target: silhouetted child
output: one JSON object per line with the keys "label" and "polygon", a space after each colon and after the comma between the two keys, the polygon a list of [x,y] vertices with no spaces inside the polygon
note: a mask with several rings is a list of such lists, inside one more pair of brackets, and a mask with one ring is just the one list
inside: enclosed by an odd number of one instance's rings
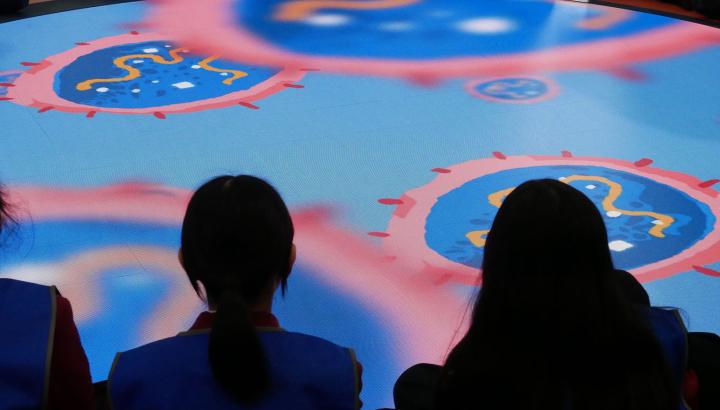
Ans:
{"label": "silhouetted child", "polygon": [[[475,302],[470,325],[466,335],[452,351],[438,374],[426,377],[438,380],[434,407],[439,410],[474,409],[552,409],[593,410],[619,409],[676,410],[681,406],[680,383],[666,359],[664,347],[654,333],[675,333],[679,324],[673,312],[658,310],[656,314],[648,315],[633,307],[621,292],[616,282],[604,222],[595,205],[579,191],[557,180],[539,180],[523,183],[506,197],[496,216],[486,241],[482,266],[482,287]],[[412,379],[406,373],[400,381]],[[668,349],[674,352],[677,346],[671,345]]]}
{"label": "silhouetted child", "polygon": [[273,294],[279,289],[284,293],[295,258],[294,229],[288,209],[275,189],[263,180],[250,176],[222,176],[207,182],[191,198],[183,224],[180,255],[182,264],[193,287],[209,306],[209,311],[201,314],[189,331],[118,355],[109,380],[110,395],[114,410],[137,409],[313,409],[354,409],[359,407],[360,373],[352,351],[316,337],[284,331],[272,313]]}
{"label": "silhouetted child", "polygon": [[[612,275],[613,268],[605,225],[599,211],[587,197],[567,184],[554,180],[538,180],[523,183],[507,196],[499,210],[488,235],[484,250],[482,287],[475,303],[470,327],[466,335],[450,354],[444,366],[436,408],[445,410],[470,408],[467,403],[483,404],[481,408],[564,409],[630,409],[677,410],[680,405],[680,383],[674,379],[660,344],[653,335],[649,319],[635,310],[621,294]],[[661,327],[674,320],[672,312],[659,313]]]}
{"label": "silhouetted child", "polygon": [[[10,279],[0,279],[0,322],[4,330],[0,333],[0,409],[32,409],[36,408],[94,410],[93,391],[88,362],[73,317],[70,302],[60,295],[56,288]],[[4,229],[15,223],[9,212],[9,205],[0,189],[0,238]]]}

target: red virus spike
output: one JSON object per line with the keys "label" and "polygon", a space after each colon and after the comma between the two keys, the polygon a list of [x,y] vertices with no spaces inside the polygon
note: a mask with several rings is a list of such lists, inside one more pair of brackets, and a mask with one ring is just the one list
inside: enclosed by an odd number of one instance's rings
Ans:
{"label": "red virus spike", "polygon": [[567,158],[571,158],[573,155],[570,151],[564,150],[561,153],[562,157]]}
{"label": "red virus spike", "polygon": [[38,113],[44,113],[48,111],[52,110],[56,107],[51,106],[47,106],[38,110]]}
{"label": "red virus spike", "polygon": [[433,168],[431,171],[433,172],[445,174],[446,173],[450,173],[451,171],[451,170],[444,168]]}
{"label": "red virus spike", "polygon": [[433,282],[434,285],[439,286],[443,285],[448,282],[452,279],[453,275],[449,273],[446,273],[439,275]]}
{"label": "red virus spike", "polygon": [[702,274],[714,277],[720,277],[720,272],[706,267],[695,265],[692,268]]}
{"label": "red virus spike", "polygon": [[429,75],[424,75],[416,74],[418,75],[413,75],[409,77],[410,82],[416,85],[427,87],[434,87],[439,85],[441,81],[437,76]]}
{"label": "red virus spike", "polygon": [[383,232],[374,231],[372,232],[368,232],[368,235],[371,236],[381,238],[385,238],[390,236],[390,234]]}
{"label": "red virus spike", "polygon": [[288,83],[284,83],[283,85],[288,88],[294,88],[298,89],[300,88],[304,88],[304,86],[299,84]]}
{"label": "red virus spike", "polygon": [[720,182],[720,179],[710,179],[699,184],[697,185],[701,188],[709,188],[716,184]]}
{"label": "red virus spike", "polygon": [[86,114],[86,118],[93,118],[95,116],[96,112],[97,111],[91,111]]}
{"label": "red virus spike", "polygon": [[134,35],[138,35],[141,34],[137,31],[134,30],[130,32],[130,34]]}
{"label": "red virus spike", "polygon": [[0,83],[0,87],[14,87],[16,86],[12,83]]}
{"label": "red virus spike", "polygon": [[379,204],[390,205],[400,205],[405,204],[403,203],[405,202],[400,199],[392,198],[383,198],[378,200]]}
{"label": "red virus spike", "polygon": [[0,101],[9,101],[14,99],[10,97],[0,97]]}
{"label": "red virus spike", "polygon": [[156,118],[161,119],[166,119],[166,115],[161,112],[154,112],[153,114]]}
{"label": "red virus spike", "polygon": [[258,110],[260,107],[249,102],[246,102],[242,101],[237,103],[240,105],[251,109]]}
{"label": "red virus spike", "polygon": [[497,151],[493,152],[492,151],[492,155],[496,158],[503,160],[507,159],[506,155],[501,152]]}
{"label": "red virus spike", "polygon": [[648,76],[644,73],[635,69],[626,67],[611,69],[607,70],[608,73],[617,78],[628,81],[638,82],[647,80]]}
{"label": "red virus spike", "polygon": [[634,162],[634,165],[639,168],[646,167],[653,163],[653,160],[648,158],[643,158],[639,160]]}
{"label": "red virus spike", "polygon": [[131,23],[124,23],[119,26],[127,30],[141,30],[149,27],[149,24],[142,22],[135,22]]}
{"label": "red virus spike", "polygon": [[86,42],[76,42],[75,44],[79,46],[83,46],[90,45],[90,43]]}
{"label": "red virus spike", "polygon": [[40,65],[40,63],[34,62],[21,62],[20,64],[24,66],[29,66],[27,67],[34,66]]}
{"label": "red virus spike", "polygon": [[313,71],[320,71],[320,69],[314,68],[301,68],[300,71],[310,72]]}

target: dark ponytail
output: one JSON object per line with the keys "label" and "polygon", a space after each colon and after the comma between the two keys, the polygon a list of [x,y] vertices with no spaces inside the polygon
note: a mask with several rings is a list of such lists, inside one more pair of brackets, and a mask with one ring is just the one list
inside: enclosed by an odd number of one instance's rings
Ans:
{"label": "dark ponytail", "polygon": [[264,354],[260,341],[251,322],[246,304],[239,292],[230,290],[223,292],[218,302],[216,315],[210,335],[209,342],[209,360],[212,371],[219,385],[239,402],[250,402],[257,401],[268,390],[270,382]]}
{"label": "dark ponytail", "polygon": [[183,266],[194,288],[199,292],[201,282],[205,289],[208,304],[217,310],[210,334],[208,355],[210,367],[218,385],[239,403],[251,403],[260,400],[271,387],[271,380],[263,347],[250,318],[252,305],[277,282],[285,292],[289,272],[294,231],[289,212],[277,191],[265,181],[251,176],[222,176],[207,182],[192,197],[183,223],[182,236]]}

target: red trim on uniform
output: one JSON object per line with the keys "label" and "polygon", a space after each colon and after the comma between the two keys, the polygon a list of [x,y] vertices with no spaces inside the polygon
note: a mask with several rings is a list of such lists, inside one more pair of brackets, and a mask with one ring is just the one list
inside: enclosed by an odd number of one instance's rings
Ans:
{"label": "red trim on uniform", "polygon": [[[250,312],[251,321],[255,327],[272,328],[280,328],[279,321],[272,313],[257,311]],[[200,314],[190,329],[189,331],[210,329],[212,325],[216,313],[207,311]]]}
{"label": "red trim on uniform", "polygon": [[52,354],[48,398],[48,409],[66,409],[89,410],[95,409],[93,390],[88,360],[84,351],[77,328],[74,322],[71,304],[67,299],[58,294],[56,300],[56,321],[53,350]]}
{"label": "red trim on uniform", "polygon": [[693,369],[688,369],[685,373],[683,383],[683,396],[686,402],[692,409],[696,409],[700,408],[699,403],[699,394],[700,386],[698,377],[696,373]]}

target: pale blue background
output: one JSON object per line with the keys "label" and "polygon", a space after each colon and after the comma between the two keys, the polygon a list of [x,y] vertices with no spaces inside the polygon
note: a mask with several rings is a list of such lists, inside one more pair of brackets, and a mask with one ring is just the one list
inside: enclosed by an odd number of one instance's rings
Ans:
{"label": "pale blue background", "polygon": [[[648,76],[647,82],[628,82],[603,72],[545,73],[562,88],[558,98],[535,105],[502,105],[470,97],[463,89],[464,80],[453,80],[432,88],[415,87],[405,81],[310,73],[301,81],[305,89],[289,89],[259,102],[260,111],[237,106],[183,115],[170,115],[163,122],[151,116],[124,116],[99,113],[92,121],[80,115],[51,111],[40,115],[34,109],[5,102],[0,103],[0,180],[7,184],[91,187],[138,179],[191,189],[217,173],[250,173],[265,177],[277,185],[291,206],[321,203],[338,205],[344,222],[360,233],[385,230],[393,207],[378,206],[377,198],[396,197],[433,179],[430,169],[488,156],[495,150],[509,155],[532,154],[555,154],[567,149],[578,155],[634,160],[649,156],[657,166],[708,179],[720,176],[718,157],[720,150],[720,81],[716,73],[720,62],[720,46],[665,60],[633,66]],[[0,25],[0,70],[18,69],[20,61],[36,61],[72,48],[77,41],[87,41],[128,31],[122,25],[142,17],[145,5],[140,2],[43,16]],[[392,382],[406,364],[385,362],[399,342],[376,334],[377,322],[357,323],[365,331],[348,334],[324,327],[322,322],[313,327],[285,310],[280,312],[286,327],[330,336],[356,346],[366,369],[364,399],[368,409],[390,404]],[[655,304],[685,309],[691,330],[720,332],[720,279],[689,272],[645,284]],[[99,380],[106,374],[112,352],[134,346],[130,339],[120,346],[104,344],[108,337],[95,337],[99,323],[80,328],[92,361],[94,377]],[[318,286],[303,280],[286,303],[302,305],[303,296],[317,293]],[[357,303],[348,301],[347,314],[359,319]],[[159,242],[176,244],[175,232],[168,232]],[[31,251],[21,253],[28,261],[42,258]],[[150,287],[147,294],[157,296],[162,289]]]}

